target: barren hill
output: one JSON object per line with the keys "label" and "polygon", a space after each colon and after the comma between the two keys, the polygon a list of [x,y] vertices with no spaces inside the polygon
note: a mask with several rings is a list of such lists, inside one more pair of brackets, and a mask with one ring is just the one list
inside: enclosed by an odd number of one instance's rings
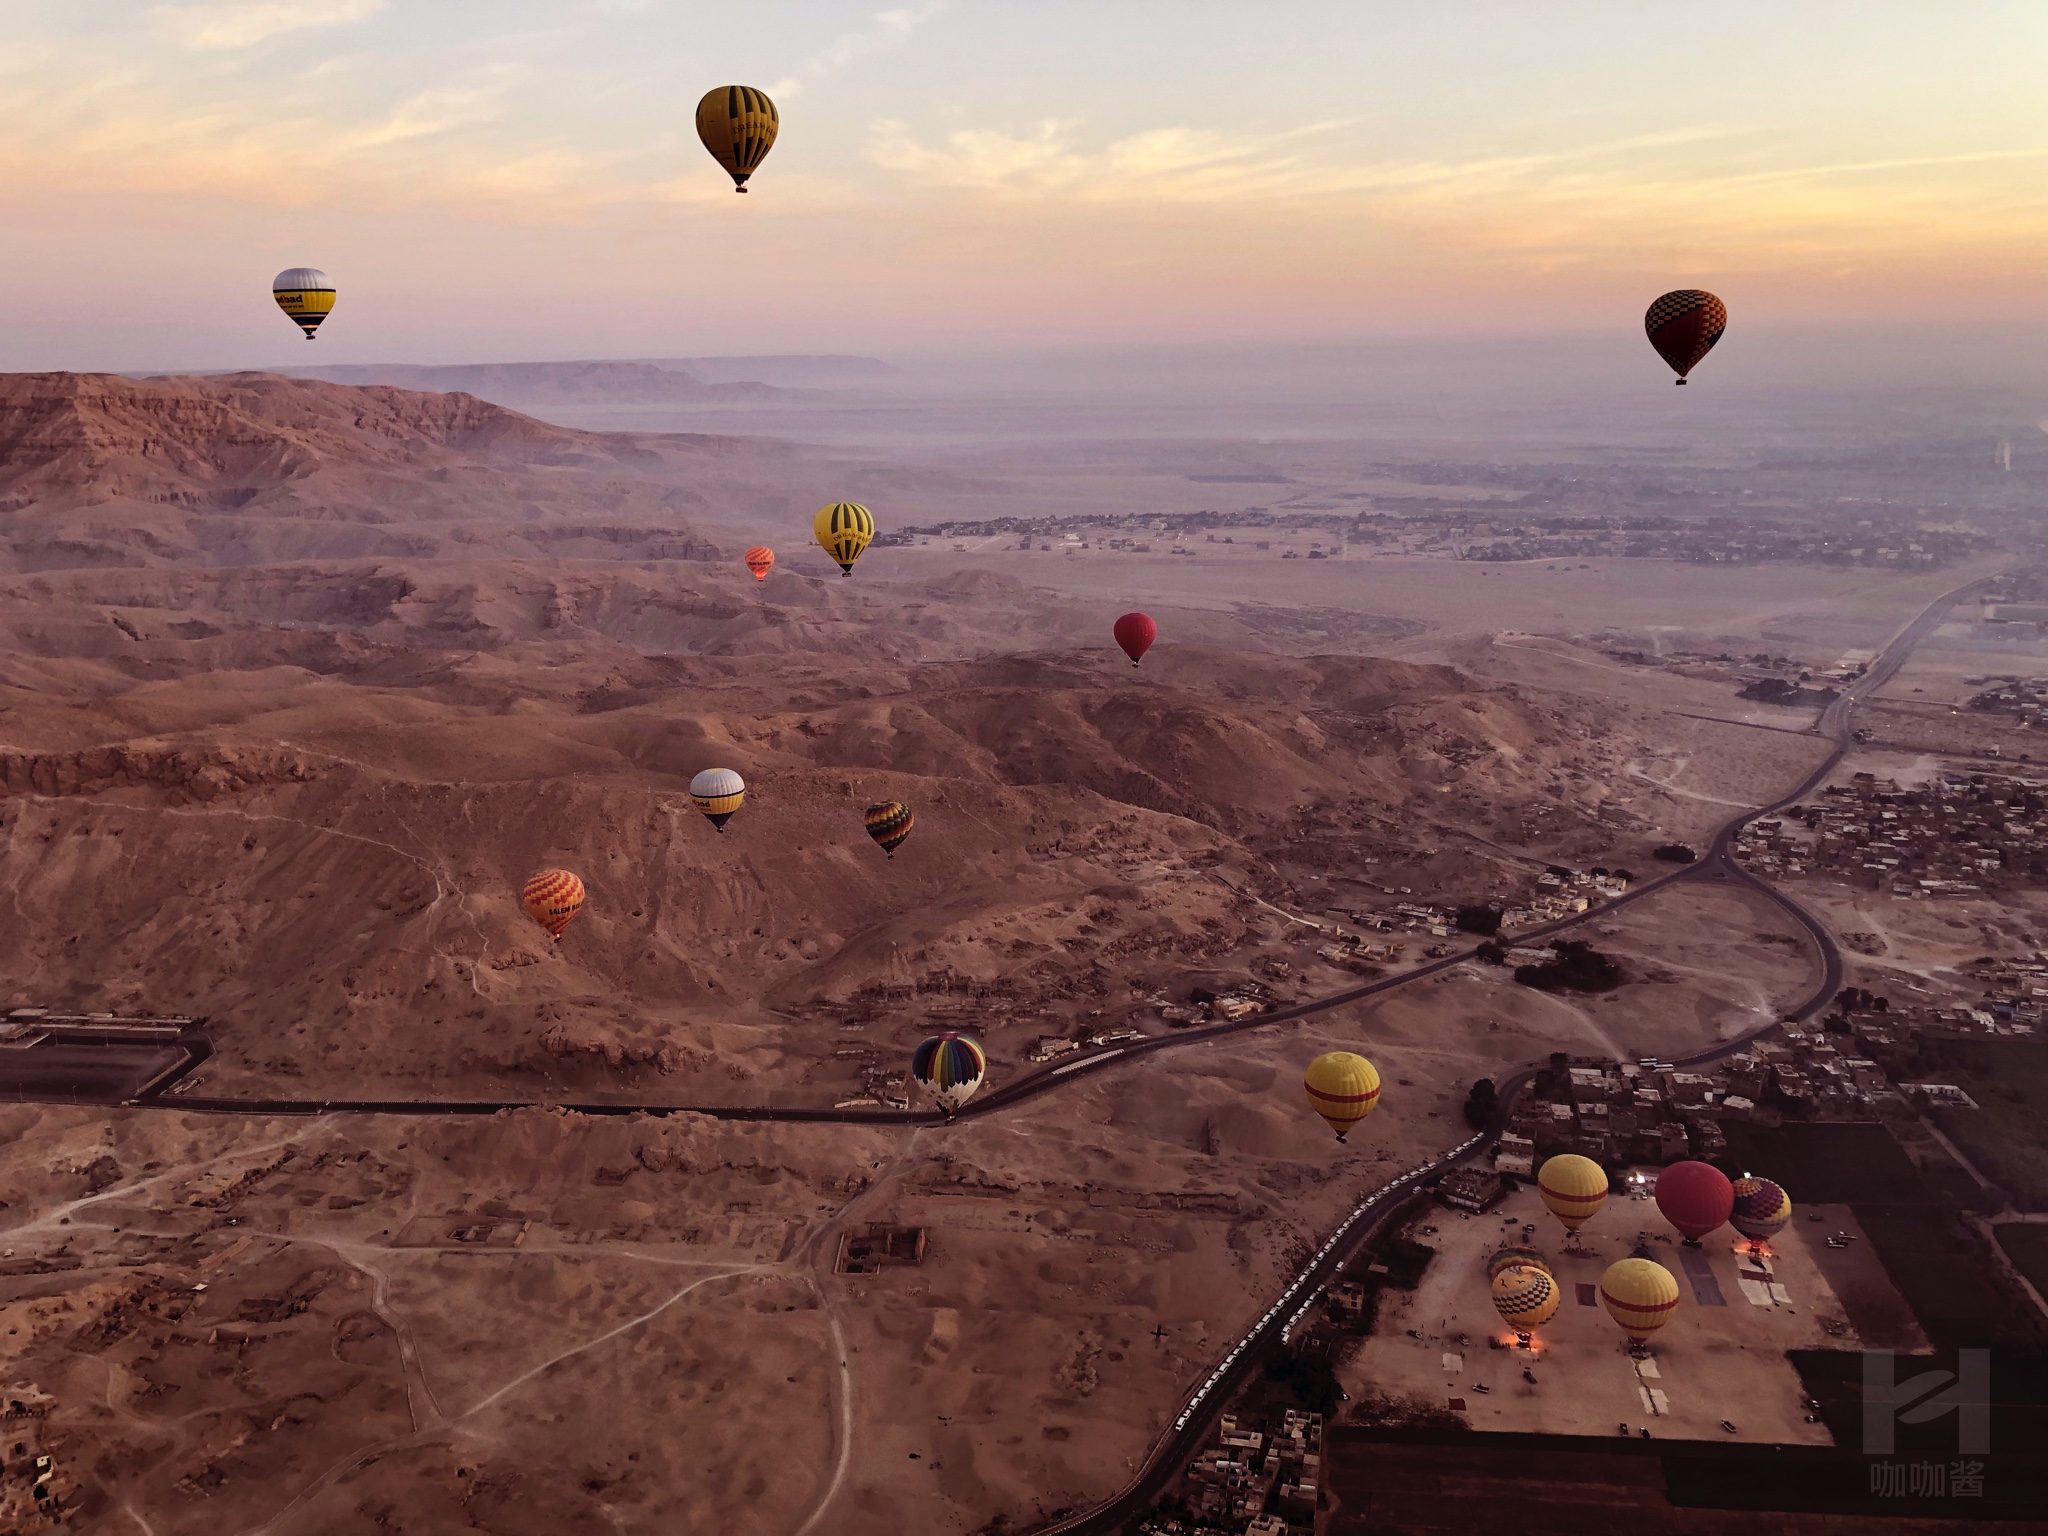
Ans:
{"label": "barren hill", "polygon": [[451,365],[358,365],[283,370],[292,377],[356,386],[393,386],[414,391],[458,391],[513,406],[716,404],[761,403],[804,396],[800,393],[749,379],[707,383],[688,371],[649,362],[581,361]]}

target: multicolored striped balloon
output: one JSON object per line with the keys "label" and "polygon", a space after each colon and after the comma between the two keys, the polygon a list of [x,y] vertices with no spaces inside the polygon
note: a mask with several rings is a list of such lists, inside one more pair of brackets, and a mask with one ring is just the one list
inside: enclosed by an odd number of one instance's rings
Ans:
{"label": "multicolored striped balloon", "polygon": [[986,1072],[986,1056],[977,1042],[970,1037],[949,1032],[924,1040],[913,1052],[910,1076],[950,1118],[983,1083]]}
{"label": "multicolored striped balloon", "polygon": [[1772,1180],[1746,1175],[1733,1183],[1733,1208],[1729,1221],[1738,1233],[1755,1241],[1762,1241],[1776,1235],[1791,1219],[1793,1207],[1786,1191]]}
{"label": "multicolored striped balloon", "polygon": [[864,815],[864,825],[867,833],[892,859],[894,850],[907,839],[914,827],[915,819],[910,809],[898,800],[868,806]]}

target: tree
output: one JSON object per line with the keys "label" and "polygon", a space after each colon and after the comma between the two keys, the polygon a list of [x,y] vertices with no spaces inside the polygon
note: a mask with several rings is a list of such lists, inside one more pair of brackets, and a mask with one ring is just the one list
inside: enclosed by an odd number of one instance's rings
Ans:
{"label": "tree", "polygon": [[1492,1079],[1479,1079],[1472,1084],[1463,1111],[1467,1124],[1476,1130],[1484,1128],[1492,1119],[1497,1109],[1497,1088]]}

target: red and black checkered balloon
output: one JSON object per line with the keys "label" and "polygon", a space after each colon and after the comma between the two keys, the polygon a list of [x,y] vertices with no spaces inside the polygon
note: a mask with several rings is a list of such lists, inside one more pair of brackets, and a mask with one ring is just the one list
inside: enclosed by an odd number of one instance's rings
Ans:
{"label": "red and black checkered balloon", "polygon": [[1704,358],[1724,333],[1727,323],[1727,308],[1717,296],[1703,290],[1675,290],[1658,297],[1647,310],[1645,326],[1650,342],[1659,354],[1678,375],[1677,383],[1683,385],[1689,372]]}

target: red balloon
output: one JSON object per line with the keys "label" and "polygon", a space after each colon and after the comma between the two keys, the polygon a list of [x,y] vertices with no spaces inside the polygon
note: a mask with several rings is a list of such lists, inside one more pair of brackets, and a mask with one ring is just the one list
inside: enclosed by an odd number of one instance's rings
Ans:
{"label": "red balloon", "polygon": [[1113,635],[1118,645],[1136,666],[1157,637],[1157,625],[1149,616],[1141,612],[1130,612],[1117,619],[1113,627]]}
{"label": "red balloon", "polygon": [[1690,1160],[1667,1165],[1659,1174],[1654,1196],[1660,1212],[1688,1241],[1695,1241],[1725,1224],[1733,1213],[1734,1189],[1726,1174],[1706,1163]]}

